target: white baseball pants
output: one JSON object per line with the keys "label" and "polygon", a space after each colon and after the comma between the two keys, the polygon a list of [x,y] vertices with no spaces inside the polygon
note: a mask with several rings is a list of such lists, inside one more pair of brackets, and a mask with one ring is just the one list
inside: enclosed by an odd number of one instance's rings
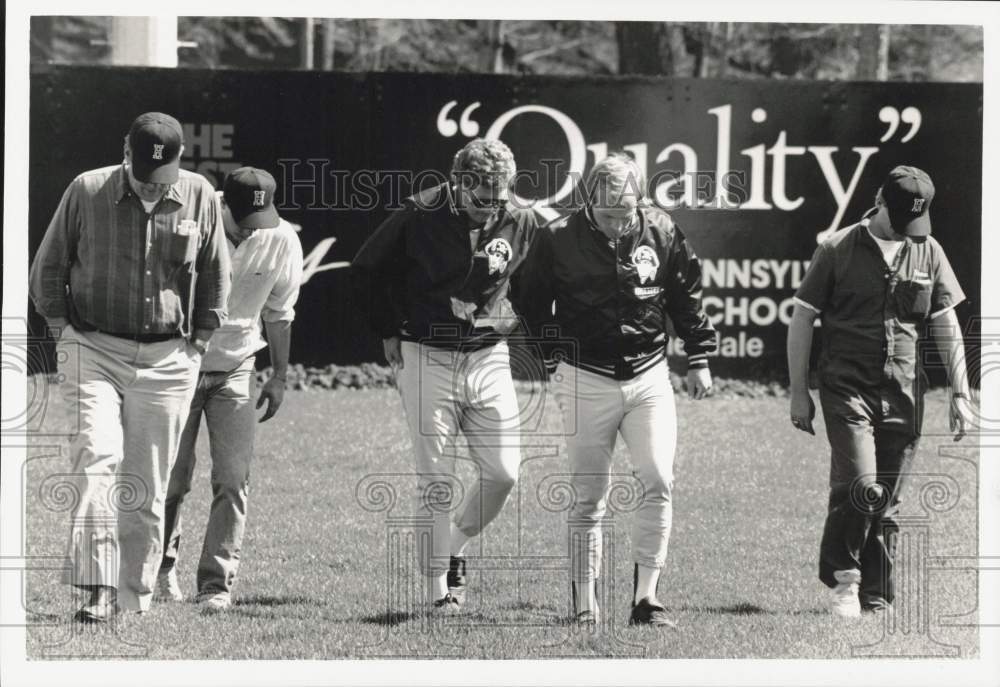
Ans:
{"label": "white baseball pants", "polygon": [[[519,409],[510,371],[508,345],[504,342],[473,352],[460,352],[404,341],[401,345],[403,367],[397,378],[414,450],[418,483],[416,502],[417,532],[421,572],[428,576],[437,576],[447,572],[450,558],[451,512],[456,508],[463,493],[465,504],[454,525],[468,537],[475,536],[498,515],[516,482],[520,461]],[[459,432],[465,436],[470,457],[480,469],[479,484],[462,485],[456,477],[456,459],[461,456],[458,443]]]}
{"label": "white baseball pants", "polygon": [[562,363],[557,368],[553,384],[556,399],[563,415],[574,500],[569,516],[571,580],[580,584],[599,578],[602,551],[601,524],[606,512],[614,448],[619,431],[630,452],[640,501],[635,511],[632,543],[634,560],[643,566],[662,568],[666,559],[672,516],[673,465],[677,438],[675,404],[666,361],[630,380],[618,381]]}

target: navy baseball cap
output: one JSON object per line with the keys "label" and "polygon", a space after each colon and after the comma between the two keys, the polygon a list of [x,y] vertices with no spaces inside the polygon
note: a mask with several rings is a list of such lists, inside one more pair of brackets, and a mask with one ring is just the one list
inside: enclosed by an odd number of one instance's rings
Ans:
{"label": "navy baseball cap", "polygon": [[882,197],[887,207],[891,226],[895,232],[911,237],[927,237],[931,232],[931,224],[929,214],[930,205],[935,193],[935,188],[929,176],[923,171],[915,167],[907,166],[898,166],[891,171],[882,187]]}
{"label": "navy baseball cap", "polygon": [[264,170],[252,167],[243,167],[233,171],[226,176],[223,185],[223,198],[237,224],[244,229],[276,228],[280,222],[280,218],[273,204],[276,183],[272,175]]}
{"label": "navy baseball cap", "polygon": [[178,180],[183,135],[180,123],[169,115],[157,112],[147,112],[134,119],[128,134],[132,172],[137,180],[147,183],[173,184]]}

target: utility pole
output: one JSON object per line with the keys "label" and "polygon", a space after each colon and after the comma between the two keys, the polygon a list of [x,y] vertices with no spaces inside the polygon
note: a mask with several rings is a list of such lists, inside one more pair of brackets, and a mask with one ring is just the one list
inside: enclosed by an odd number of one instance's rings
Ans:
{"label": "utility pole", "polygon": [[112,17],[111,34],[111,64],[121,66],[178,67],[177,16],[121,17]]}

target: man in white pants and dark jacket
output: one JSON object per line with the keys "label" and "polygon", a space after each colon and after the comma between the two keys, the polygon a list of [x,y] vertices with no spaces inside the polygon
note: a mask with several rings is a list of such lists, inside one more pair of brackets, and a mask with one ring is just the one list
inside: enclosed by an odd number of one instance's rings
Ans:
{"label": "man in white pants and dark jacket", "polygon": [[[523,260],[538,224],[533,211],[510,206],[507,192],[516,170],[512,152],[498,140],[474,139],[455,155],[449,182],[407,198],[402,209],[391,214],[366,241],[353,261],[362,298],[367,299],[370,324],[382,338],[386,358],[394,368],[415,453],[418,488],[416,508],[420,567],[427,580],[427,595],[432,609],[457,610],[465,595],[465,550],[467,543],[497,516],[516,482],[520,461],[519,411],[510,370],[506,337],[518,323],[507,297],[510,278]],[[458,484],[455,475],[458,434],[463,433],[482,477],[474,488],[466,488],[467,503],[453,524],[450,513]]]}
{"label": "man in white pants and dark jacket", "polygon": [[707,356],[716,349],[716,334],[701,306],[701,265],[679,228],[667,214],[645,203],[643,174],[634,160],[626,154],[613,154],[596,164],[588,179],[589,203],[564,221],[540,230],[524,267],[517,276],[515,304],[525,312],[533,330],[545,323],[558,325],[560,340],[573,340],[577,346],[577,358],[561,361],[554,374],[554,392],[564,420],[575,502],[569,515],[571,574],[575,621],[588,624],[598,622],[596,584],[602,556],[600,524],[606,509],[613,452],[619,431],[629,448],[636,477],[641,482],[642,502],[636,511],[633,535],[634,595],[629,624],[674,626],[656,595],[660,572],[665,563],[672,516],[673,462],[677,435],[674,400],[665,353],[668,317],[683,341],[688,358],[687,384],[692,397],[700,399],[712,388]]}

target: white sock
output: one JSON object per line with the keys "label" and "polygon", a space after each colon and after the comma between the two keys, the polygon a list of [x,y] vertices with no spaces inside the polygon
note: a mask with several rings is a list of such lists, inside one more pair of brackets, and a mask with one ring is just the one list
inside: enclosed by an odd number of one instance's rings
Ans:
{"label": "white sock", "polygon": [[447,584],[447,573],[443,573],[438,576],[431,576],[427,577],[427,594],[431,602],[439,600],[445,597],[449,592]]}
{"label": "white sock", "polygon": [[643,599],[648,597],[655,598],[657,582],[660,574],[660,569],[637,564],[637,572],[634,599],[634,603],[638,603]]}
{"label": "white sock", "polygon": [[576,592],[576,604],[575,613],[578,614],[584,611],[597,611],[596,590],[596,580],[591,580],[586,582],[578,582],[574,583]]}
{"label": "white sock", "polygon": [[452,525],[451,538],[451,555],[458,557],[459,556],[463,556],[466,547],[471,538],[463,532],[456,526]]}

